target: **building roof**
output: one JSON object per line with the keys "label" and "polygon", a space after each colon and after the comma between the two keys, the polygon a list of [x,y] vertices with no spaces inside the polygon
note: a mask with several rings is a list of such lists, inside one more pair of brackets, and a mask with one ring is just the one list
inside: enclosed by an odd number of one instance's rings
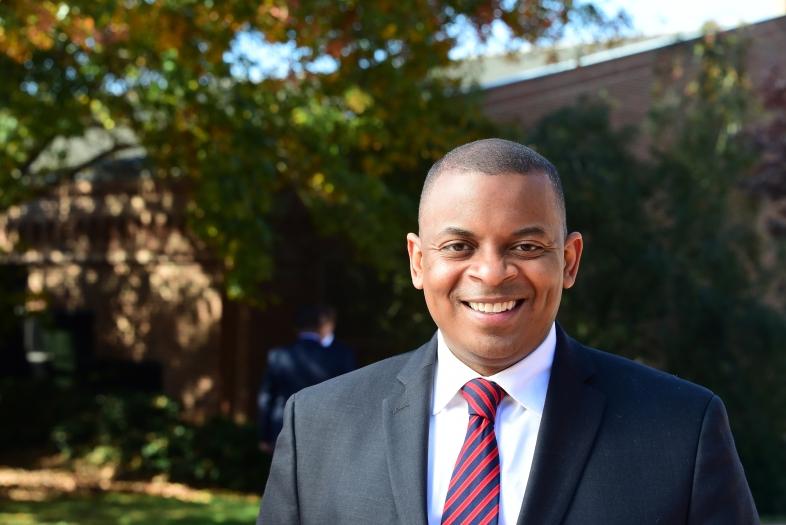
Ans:
{"label": "building roof", "polygon": [[[697,39],[705,32],[699,31],[645,37],[639,36],[601,44],[565,46],[556,48],[538,48],[521,53],[478,57],[464,61],[456,70],[460,74],[465,75],[483,89],[491,89],[523,81],[571,70],[646,52]],[[780,16],[757,22],[750,25],[757,25],[786,17]]]}

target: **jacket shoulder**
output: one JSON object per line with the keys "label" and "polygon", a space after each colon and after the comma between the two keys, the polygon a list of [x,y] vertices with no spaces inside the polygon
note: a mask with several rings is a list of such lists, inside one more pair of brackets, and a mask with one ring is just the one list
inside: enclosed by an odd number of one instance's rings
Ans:
{"label": "jacket shoulder", "polygon": [[315,402],[321,404],[343,398],[352,398],[381,399],[391,394],[395,389],[400,388],[397,376],[402,369],[417,350],[402,354],[396,355],[333,378],[300,391],[297,395],[299,403],[310,403]]}
{"label": "jacket shoulder", "polygon": [[672,374],[622,356],[589,347],[572,341],[574,350],[593,366],[595,373],[591,381],[607,392],[632,402],[651,403],[661,406],[672,406],[681,405],[687,408],[692,406],[697,410],[703,412],[715,394],[709,389]]}

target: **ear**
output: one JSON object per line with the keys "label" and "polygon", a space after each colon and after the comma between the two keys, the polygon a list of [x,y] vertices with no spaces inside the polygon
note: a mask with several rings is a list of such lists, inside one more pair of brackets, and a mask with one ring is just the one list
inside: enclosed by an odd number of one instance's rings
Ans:
{"label": "ear", "polygon": [[583,239],[580,233],[576,232],[571,232],[566,239],[564,249],[563,288],[567,289],[572,287],[575,283],[583,250]]}
{"label": "ear", "polygon": [[411,277],[413,285],[416,289],[423,290],[423,284],[422,254],[420,238],[415,233],[407,233],[407,248],[409,257]]}

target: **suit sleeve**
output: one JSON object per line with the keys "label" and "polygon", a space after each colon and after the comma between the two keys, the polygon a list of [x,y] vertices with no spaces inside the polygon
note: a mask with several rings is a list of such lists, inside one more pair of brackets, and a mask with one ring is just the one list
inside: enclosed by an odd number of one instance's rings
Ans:
{"label": "suit sleeve", "polygon": [[258,420],[258,427],[260,439],[267,442],[272,442],[275,438],[271,416],[273,412],[275,396],[277,396],[276,375],[277,360],[278,349],[272,349],[268,354],[266,369],[257,396]]}
{"label": "suit sleeve", "polygon": [[689,524],[719,524],[739,525],[758,524],[759,520],[753,499],[740,460],[736,451],[725,408],[720,398],[714,396],[708,404],[705,412],[697,449],[692,491]]}
{"label": "suit sleeve", "polygon": [[296,444],[294,422],[296,393],[286,403],[283,428],[277,440],[269,475],[261,502],[260,511],[257,521],[257,525],[296,525],[300,523],[299,512],[299,502],[297,490],[297,469]]}
{"label": "suit sleeve", "polygon": [[354,351],[347,347],[345,350],[344,369],[344,373],[352,371],[356,369],[357,365]]}

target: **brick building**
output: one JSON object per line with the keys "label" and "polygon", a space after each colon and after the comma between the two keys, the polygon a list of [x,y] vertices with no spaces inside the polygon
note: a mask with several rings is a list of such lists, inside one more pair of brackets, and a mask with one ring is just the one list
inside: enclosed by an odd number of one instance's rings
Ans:
{"label": "brick building", "polygon": [[[66,373],[78,382],[100,390],[121,387],[137,391],[163,392],[180,402],[189,418],[197,421],[218,413],[240,420],[254,417],[256,392],[262,374],[267,349],[291,340],[295,333],[292,324],[296,303],[323,299],[335,245],[318,237],[305,209],[294,195],[283,194],[279,198],[288,215],[275,227],[286,230],[289,241],[276,251],[277,279],[263,290],[275,307],[261,310],[228,299],[223,292],[221,265],[189,230],[186,215],[189,196],[185,183],[156,181],[142,151],[136,149],[125,155],[102,161],[68,182],[33,200],[10,208],[0,215],[0,281],[26,298],[17,337],[0,342],[0,372]],[[75,143],[76,157],[87,157],[106,147],[106,136],[93,136]],[[287,297],[287,304],[278,304],[274,297]]]}
{"label": "brick building", "polygon": [[[682,78],[690,78],[696,63],[692,60],[693,46],[702,35],[698,34],[659,37],[637,41],[611,49],[598,51],[552,64],[536,65],[514,73],[508,65],[504,70],[494,66],[480,72],[477,79],[484,91],[484,109],[492,119],[502,122],[512,122],[525,127],[532,126],[546,115],[560,108],[574,104],[584,97],[599,98],[610,103],[612,125],[637,125],[643,121],[652,105],[654,88],[665,81],[672,81],[671,72],[676,69],[682,73]],[[760,89],[765,82],[769,81],[774,70],[786,75],[786,15],[732,30],[748,42],[747,70],[755,89]]]}
{"label": "brick building", "polygon": [[150,177],[140,157],[106,161],[45,196],[9,209],[0,218],[0,245],[4,245],[3,266],[19,268],[27,286],[26,317],[24,321],[24,351],[29,362],[40,369],[63,368],[71,371],[79,382],[87,379],[135,389],[163,391],[181,400],[187,412],[196,418],[216,412],[219,402],[219,326],[222,316],[222,295],[214,263],[185,227],[185,195],[174,185],[161,186]]}
{"label": "brick building", "polygon": [[[264,365],[264,350],[290,338],[291,306],[273,308],[263,314],[224,298],[218,267],[201,244],[187,232],[185,217],[187,195],[184,188],[155,182],[138,154],[104,163],[48,195],[8,210],[0,218],[0,264],[19,269],[32,317],[25,325],[24,349],[30,359],[51,359],[52,348],[63,348],[70,365],[85,375],[100,369],[106,376],[139,388],[159,389],[180,400],[190,416],[197,419],[219,412],[239,418],[253,416],[255,391]],[[563,60],[548,64],[544,57],[527,59],[523,64],[475,70],[485,92],[484,109],[495,120],[529,127],[549,113],[586,97],[599,97],[610,103],[614,125],[637,124],[644,119],[653,101],[652,94],[664,71],[680,66],[690,76],[692,46],[698,35],[683,38],[665,37],[638,40],[610,50],[596,50],[579,57],[562,54]],[[304,296],[324,286],[330,245],[317,246],[313,232],[296,230],[309,221],[294,219],[287,222],[294,243],[276,256],[283,257],[277,285],[287,298]],[[749,41],[748,70],[755,87],[761,87],[775,68],[786,74],[786,16],[738,29]],[[306,257],[314,271],[285,273],[288,267],[297,268]],[[44,309],[49,313],[46,327],[36,325],[35,312]],[[304,215],[293,198],[292,213]],[[786,217],[786,204],[774,210]]]}

